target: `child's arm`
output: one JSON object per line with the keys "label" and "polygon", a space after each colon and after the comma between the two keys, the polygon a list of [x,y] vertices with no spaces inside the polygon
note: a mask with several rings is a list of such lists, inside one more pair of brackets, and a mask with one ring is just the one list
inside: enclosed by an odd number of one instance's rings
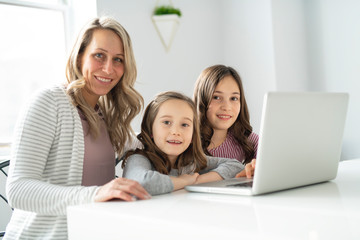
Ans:
{"label": "child's arm", "polygon": [[213,157],[207,156],[207,166],[204,170],[200,171],[200,175],[201,174],[198,178],[196,183],[198,183],[214,181],[231,178],[235,177],[235,175],[244,169],[244,166],[238,160],[234,159],[223,158]]}
{"label": "child's arm", "polygon": [[196,184],[207,182],[217,181],[219,180],[223,180],[223,179],[220,174],[214,171],[210,171],[212,172],[205,173],[200,175],[199,176],[196,181]]}
{"label": "child's arm", "polygon": [[152,165],[148,159],[144,156],[139,154],[135,154],[130,156],[127,160],[123,173],[123,177],[134,180],[140,183],[146,190],[149,194],[154,195],[162,194],[171,192],[175,189],[172,181],[168,175],[159,173],[153,169]]}
{"label": "child's arm", "polygon": [[123,173],[123,177],[134,180],[140,183],[146,190],[149,194],[154,195],[162,194],[171,192],[175,190],[181,189],[190,184],[194,184],[199,174],[197,173],[191,174],[185,174],[175,177],[160,173],[154,170],[151,163],[145,156],[139,154],[135,154],[130,156],[126,163]]}
{"label": "child's arm", "polygon": [[191,175],[189,174],[184,174],[177,177],[173,176],[170,176],[170,178],[172,181],[174,187],[173,191],[178,190],[184,188],[185,186],[197,183],[197,181],[199,174],[197,173],[195,173]]}

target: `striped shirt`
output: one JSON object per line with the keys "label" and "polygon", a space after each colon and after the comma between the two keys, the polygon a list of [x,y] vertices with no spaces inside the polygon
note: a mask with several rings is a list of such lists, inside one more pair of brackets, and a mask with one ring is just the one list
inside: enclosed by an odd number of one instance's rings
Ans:
{"label": "striped shirt", "polygon": [[[76,107],[72,105],[70,98],[63,87],[59,86],[49,89],[42,90],[31,99],[20,116],[15,131],[8,177],[7,181],[6,192],[10,204],[14,209],[11,219],[6,229],[5,239],[67,239],[67,220],[66,216],[67,206],[89,203],[93,202],[99,187],[95,186],[81,186],[83,173],[84,151],[84,135],[81,120]],[[124,148],[130,149],[131,145]]]}
{"label": "striped shirt", "polygon": [[[233,133],[228,133],[227,137],[221,145],[215,148],[208,150],[211,155],[217,157],[229,158],[236,159],[241,162],[243,163],[245,160],[245,155],[243,150],[235,138],[232,134]],[[253,157],[254,158],[256,158],[257,151],[258,145],[258,140],[259,138],[257,134],[252,132],[249,136],[248,138],[251,144],[253,145],[255,153]]]}

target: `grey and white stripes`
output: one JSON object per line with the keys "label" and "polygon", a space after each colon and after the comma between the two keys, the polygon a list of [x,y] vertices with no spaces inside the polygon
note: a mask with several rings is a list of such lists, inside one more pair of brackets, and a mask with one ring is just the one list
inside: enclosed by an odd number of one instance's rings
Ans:
{"label": "grey and white stripes", "polygon": [[67,239],[66,210],[67,206],[92,202],[99,186],[85,187],[81,186],[83,166],[84,146],[83,132],[80,118],[76,109],[71,103],[63,87],[55,87],[50,89],[40,91],[28,104],[24,109],[18,122],[15,131],[7,185],[7,194],[10,204],[14,209],[12,218],[6,230],[6,239]]}

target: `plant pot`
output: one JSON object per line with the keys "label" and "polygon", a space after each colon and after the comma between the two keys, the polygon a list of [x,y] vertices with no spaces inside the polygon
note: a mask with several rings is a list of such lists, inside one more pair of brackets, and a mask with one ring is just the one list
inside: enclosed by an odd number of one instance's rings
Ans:
{"label": "plant pot", "polygon": [[167,52],[169,50],[173,40],[178,27],[180,22],[180,17],[176,14],[168,14],[166,15],[153,15],[152,18],[153,23],[165,48]]}

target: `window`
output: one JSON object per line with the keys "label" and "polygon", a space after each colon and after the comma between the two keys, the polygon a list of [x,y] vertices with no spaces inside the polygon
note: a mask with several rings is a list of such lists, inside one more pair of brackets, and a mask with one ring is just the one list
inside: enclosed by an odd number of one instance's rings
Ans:
{"label": "window", "polygon": [[53,4],[55,5],[59,3],[59,0],[23,0],[24,2],[35,3],[40,3],[49,4]]}
{"label": "window", "polygon": [[[21,108],[29,97],[37,90],[43,87],[66,81],[65,80],[66,46],[65,21],[64,17],[67,10],[64,4],[58,3],[58,0],[52,0],[52,5],[50,0],[22,1],[0,1],[0,27],[2,34],[0,41],[0,104],[1,111],[0,126],[0,155],[8,155],[10,151],[5,146],[11,142],[13,132],[17,117]],[[43,4],[45,1],[47,5]]]}

